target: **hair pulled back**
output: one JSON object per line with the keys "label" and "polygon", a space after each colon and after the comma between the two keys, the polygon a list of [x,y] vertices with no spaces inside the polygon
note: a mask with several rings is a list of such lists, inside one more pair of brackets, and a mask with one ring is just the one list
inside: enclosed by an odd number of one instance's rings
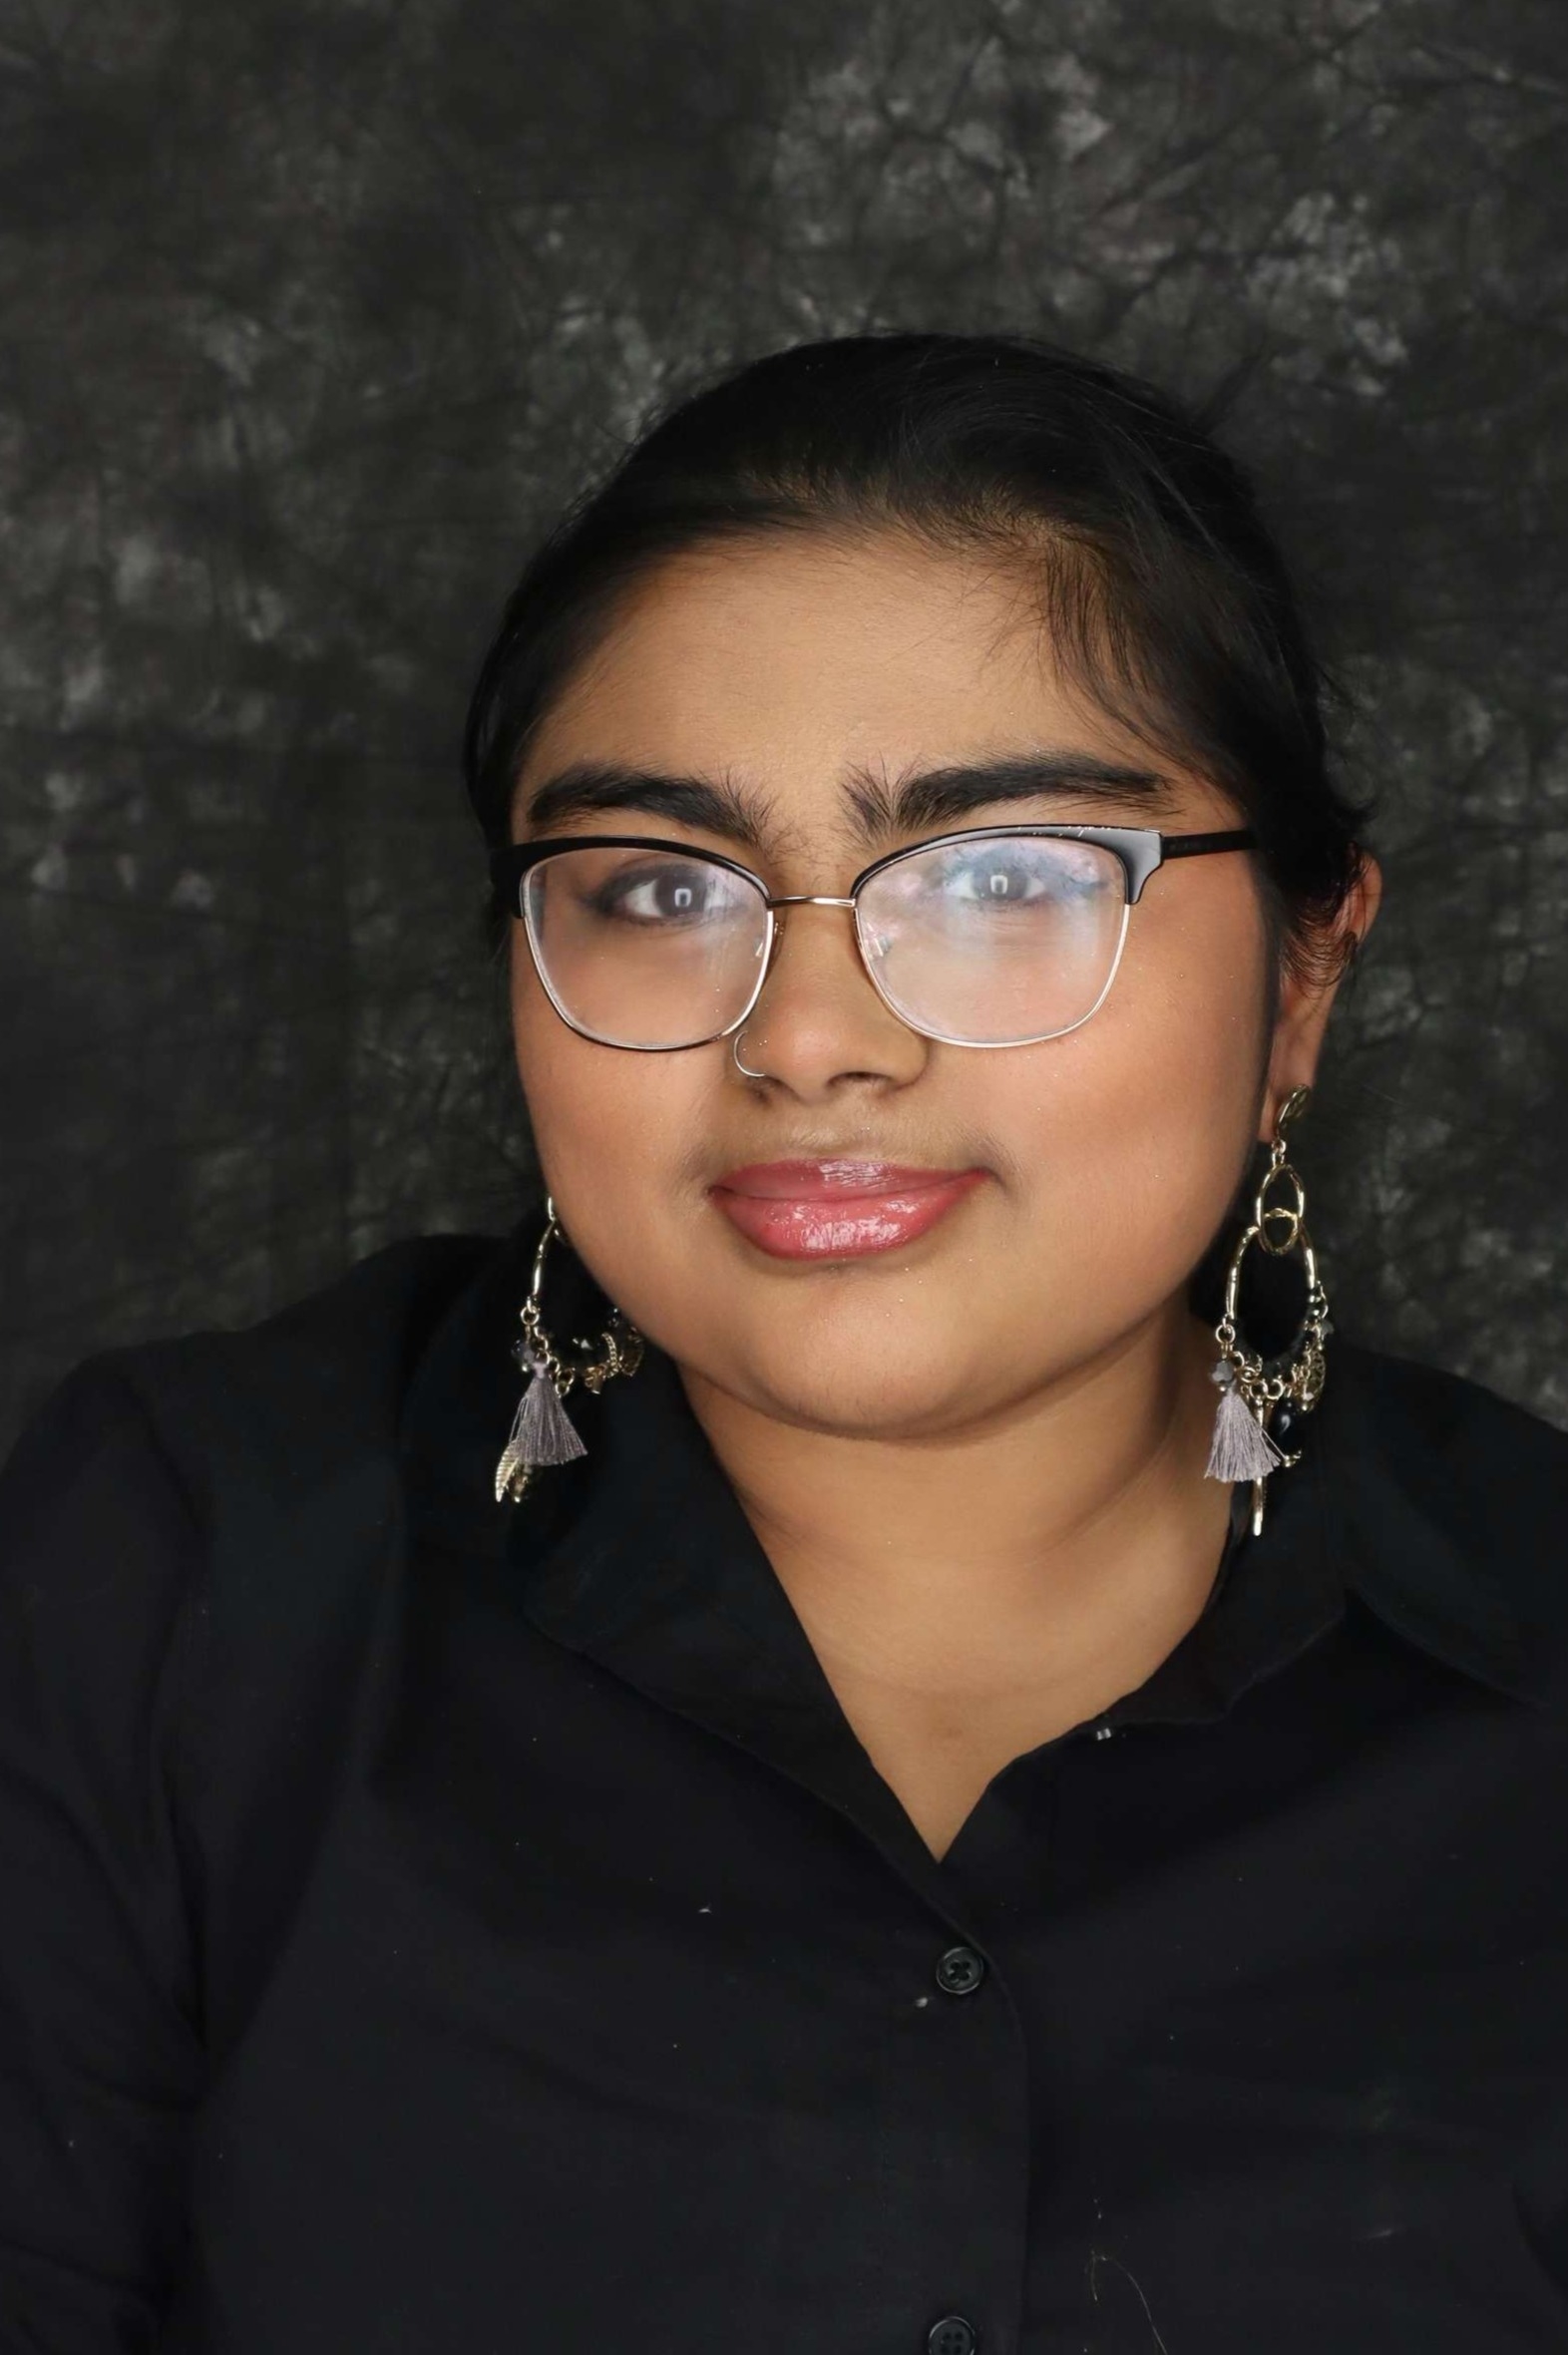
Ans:
{"label": "hair pulled back", "polygon": [[[1137,377],[1045,342],[1014,336],[892,332],[798,344],[729,373],[668,409],[564,517],[525,568],[474,687],[465,735],[465,780],[488,844],[507,843],[518,772],[536,728],[577,668],[613,625],[616,601],[666,558],[719,541],[806,529],[915,532],[940,550],[987,549],[1019,567],[1034,588],[1053,662],[1137,737],[1217,785],[1259,837],[1258,866],[1274,948],[1298,973],[1336,972],[1335,925],[1360,870],[1359,830],[1366,817],[1332,778],[1324,717],[1328,686],[1281,553],[1260,515],[1251,482],[1191,411]],[[491,906],[492,943],[499,944],[507,919]]]}

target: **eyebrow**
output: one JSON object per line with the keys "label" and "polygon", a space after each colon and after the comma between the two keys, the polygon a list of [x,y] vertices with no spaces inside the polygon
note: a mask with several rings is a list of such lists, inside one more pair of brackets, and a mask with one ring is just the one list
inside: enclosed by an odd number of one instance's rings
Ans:
{"label": "eyebrow", "polygon": [[[1109,762],[1082,751],[1067,749],[1000,757],[918,770],[894,781],[863,768],[852,771],[843,784],[843,799],[856,836],[869,848],[899,836],[951,825],[985,807],[1043,797],[1135,810],[1143,817],[1170,813],[1177,799],[1171,780],[1158,772]],[[569,820],[631,810],[669,819],[718,835],[755,853],[765,853],[775,832],[770,815],[770,798],[730,780],[668,774],[615,763],[579,761],[548,778],[528,795],[523,818],[531,830],[541,831]]]}
{"label": "eyebrow", "polygon": [[917,771],[893,782],[862,769],[846,782],[846,800],[866,841],[953,823],[985,806],[1048,796],[1071,802],[1111,803],[1143,812],[1169,810],[1177,800],[1172,783],[1158,772],[1110,762],[1077,749],[1008,756]]}
{"label": "eyebrow", "polygon": [[531,830],[540,831],[568,820],[622,811],[639,811],[719,834],[751,851],[762,852],[771,833],[766,802],[728,780],[712,780],[693,775],[667,774],[614,763],[577,761],[548,779],[528,796],[522,816]]}

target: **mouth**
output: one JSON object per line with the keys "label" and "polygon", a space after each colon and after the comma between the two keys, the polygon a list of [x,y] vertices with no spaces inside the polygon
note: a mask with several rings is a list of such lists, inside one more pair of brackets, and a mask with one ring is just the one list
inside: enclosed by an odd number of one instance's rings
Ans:
{"label": "mouth", "polygon": [[710,1188],[711,1199],[742,1235],[773,1258],[820,1259],[866,1256],[910,1244],[933,1228],[985,1178],[985,1171],[975,1167],[959,1170],[909,1166],[873,1160],[821,1159],[750,1165],[729,1171]]}

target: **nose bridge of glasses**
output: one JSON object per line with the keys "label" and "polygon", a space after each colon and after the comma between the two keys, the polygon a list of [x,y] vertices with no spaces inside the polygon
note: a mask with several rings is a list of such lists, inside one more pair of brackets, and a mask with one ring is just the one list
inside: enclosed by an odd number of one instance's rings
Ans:
{"label": "nose bridge of glasses", "polygon": [[853,896],[809,894],[768,895],[765,901],[769,938],[765,962],[756,979],[753,1008],[758,1003],[776,969],[779,952],[783,945],[787,925],[780,911],[804,905],[851,911],[854,920],[850,932],[851,954],[865,983],[880,997],[885,996],[869,968],[860,942],[857,901]]}

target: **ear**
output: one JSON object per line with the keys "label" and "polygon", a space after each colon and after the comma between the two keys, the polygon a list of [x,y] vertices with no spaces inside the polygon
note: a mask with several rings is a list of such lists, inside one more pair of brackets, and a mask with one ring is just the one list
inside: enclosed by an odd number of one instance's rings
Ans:
{"label": "ear", "polygon": [[1277,1110],[1293,1089],[1314,1084],[1330,1013],[1344,979],[1375,921],[1382,894],[1381,869],[1372,854],[1363,850],[1358,877],[1332,933],[1323,941],[1322,977],[1302,978],[1287,971],[1282,977],[1259,1131],[1260,1142],[1272,1143]]}

